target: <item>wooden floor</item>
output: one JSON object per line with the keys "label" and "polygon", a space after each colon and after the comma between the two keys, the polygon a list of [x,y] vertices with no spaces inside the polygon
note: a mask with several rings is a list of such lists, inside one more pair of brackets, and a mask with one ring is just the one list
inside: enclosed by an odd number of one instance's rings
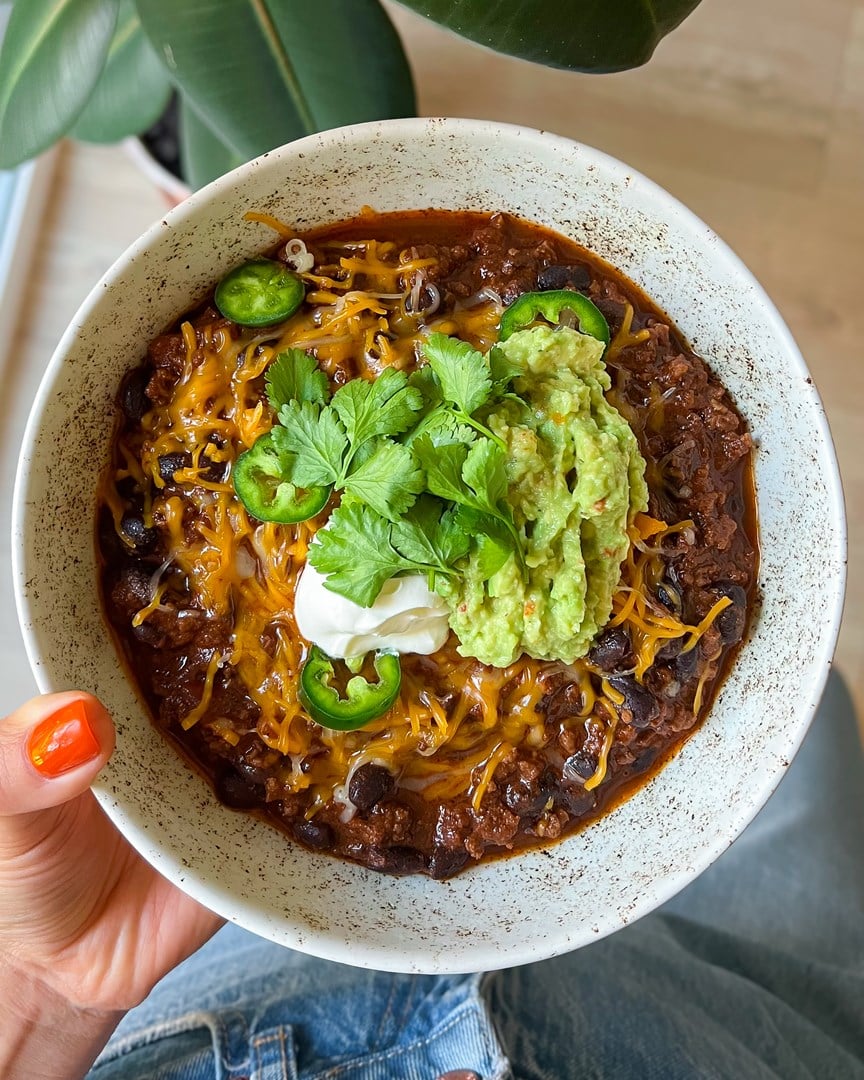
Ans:
{"label": "wooden floor", "polygon": [[[849,591],[838,660],[864,707],[864,453],[854,442],[864,425],[864,361],[859,324],[864,282],[864,0],[707,0],[661,47],[650,65],[640,70],[615,76],[590,77],[552,71],[485,52],[396,7],[390,9],[412,58],[423,113],[497,119],[540,127],[582,140],[629,162],[683,200],[733,246],[765,285],[795,334],[824,398],[839,453],[849,511],[850,541]],[[61,158],[56,199],[48,217],[26,308],[23,349],[11,400],[20,402],[3,433],[3,466],[8,476],[11,448],[22,427],[24,403],[70,315],[104,268],[162,209],[156,195],[117,149],[73,148]],[[6,657],[14,646],[4,640]]]}

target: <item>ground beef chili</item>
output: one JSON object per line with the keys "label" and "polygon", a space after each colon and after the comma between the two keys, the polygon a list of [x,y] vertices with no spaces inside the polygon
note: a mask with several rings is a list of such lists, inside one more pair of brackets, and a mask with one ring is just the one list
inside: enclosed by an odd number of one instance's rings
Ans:
{"label": "ground beef chili", "polygon": [[[199,427],[166,452],[154,434],[183,386],[206,374],[201,355],[214,342],[231,351],[233,370],[246,372],[248,403],[266,409],[262,371],[267,338],[227,323],[207,301],[150,344],[145,362],[131,371],[120,388],[113,462],[103,484],[98,529],[105,611],[157,724],[209,778],[219,799],[229,807],[261,813],[305,847],[354,860],[378,870],[448,878],[479,859],[551,841],[588,823],[626,796],[669,756],[704,715],[746,632],[755,597],[757,560],[750,437],[726,390],[666,317],[637,287],[589,252],[561,236],[509,216],[429,211],[364,217],[302,237],[316,260],[305,307],[326,302],[327,290],[355,284],[356,257],[414,268],[392,274],[386,333],[375,333],[375,312],[360,354],[316,328],[314,313],[302,316],[292,342],[310,348],[336,385],[390,363],[413,366],[416,334],[424,325],[477,338],[474,313],[483,310],[492,341],[502,307],[528,290],[569,288],[585,292],[604,313],[614,337],[606,359],[614,385],[608,397],[633,427],[647,466],[651,516],[670,528],[638,542],[624,573],[638,573],[647,603],[658,619],[698,626],[724,596],[729,601],[697,638],[678,635],[655,641],[648,668],[633,617],[614,619],[576,666],[530,660],[499,678],[496,691],[501,725],[522,714],[521,743],[497,744],[479,697],[465,704],[459,688],[492,676],[476,662],[457,657],[451,641],[439,655],[403,657],[403,694],[414,693],[446,724],[458,713],[466,741],[441,748],[441,771],[421,774],[373,755],[363,760],[364,731],[325,735],[300,712],[286,735],[289,689],[274,714],[268,680],[290,642],[291,611],[277,612],[256,634],[257,658],[239,650],[242,612],[235,586],[221,607],[174,554],[185,542],[202,544],[205,516],[224,494],[238,448],[215,395],[204,388]],[[256,552],[278,534],[253,522],[235,555],[234,581],[260,582],[264,569]],[[431,727],[413,733],[413,759],[428,769],[436,748]],[[466,763],[461,789],[447,787],[445,772],[454,774]],[[207,557],[225,558],[214,535]],[[292,644],[301,660],[309,646],[300,639]],[[302,753],[289,741],[300,732]],[[627,607],[624,592],[612,613]],[[408,724],[394,712],[389,722]]]}

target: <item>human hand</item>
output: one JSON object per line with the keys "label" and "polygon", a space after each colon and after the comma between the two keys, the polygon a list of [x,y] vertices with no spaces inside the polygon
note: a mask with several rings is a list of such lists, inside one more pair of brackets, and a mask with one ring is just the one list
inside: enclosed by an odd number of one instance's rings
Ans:
{"label": "human hand", "polygon": [[[81,1076],[125,1010],[140,1002],[159,979],[209,939],[221,920],[167,882],[127,844],[102,810],[88,787],[114,750],[114,727],[108,714],[96,699],[78,691],[35,698],[0,723],[0,1017],[0,1073],[4,1079]],[[67,1060],[58,1060],[58,1024],[66,1032]]]}

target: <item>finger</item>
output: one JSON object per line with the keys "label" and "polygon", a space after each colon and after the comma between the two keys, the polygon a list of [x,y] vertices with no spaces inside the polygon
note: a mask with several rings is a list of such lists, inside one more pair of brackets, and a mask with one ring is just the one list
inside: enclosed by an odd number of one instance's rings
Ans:
{"label": "finger", "polygon": [[110,716],[97,699],[83,692],[73,691],[34,698],[0,722],[0,817],[28,813],[61,805],[86,791],[113,751],[115,734]]}

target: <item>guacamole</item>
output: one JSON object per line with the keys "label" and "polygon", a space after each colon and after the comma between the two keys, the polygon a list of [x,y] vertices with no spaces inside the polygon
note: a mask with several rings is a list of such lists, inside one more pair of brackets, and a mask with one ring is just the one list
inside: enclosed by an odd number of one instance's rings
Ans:
{"label": "guacamole", "polygon": [[626,529],[634,514],[647,508],[645,464],[630,426],[603,396],[611,383],[602,360],[603,342],[568,328],[539,327],[515,333],[499,347],[522,373],[514,379],[514,390],[528,404],[505,398],[484,420],[508,448],[508,500],[523,539],[527,573],[523,575],[513,555],[488,581],[482,582],[475,555],[470,558],[463,576],[446,597],[451,610],[450,624],[460,641],[459,652],[493,666],[506,667],[521,655],[570,662],[585,654],[610,614],[612,597],[629,544]]}

